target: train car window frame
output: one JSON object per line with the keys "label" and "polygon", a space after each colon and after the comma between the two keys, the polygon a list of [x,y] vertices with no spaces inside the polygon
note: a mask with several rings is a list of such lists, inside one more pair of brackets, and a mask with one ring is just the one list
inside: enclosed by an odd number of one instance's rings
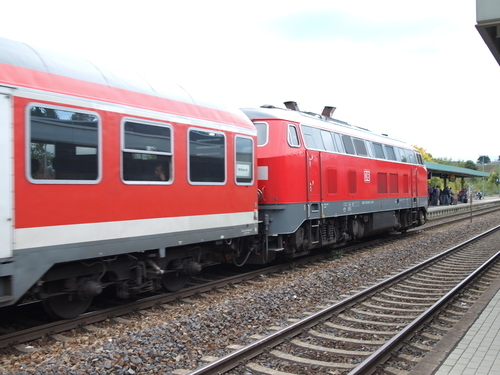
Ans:
{"label": "train car window frame", "polygon": [[424,162],[421,154],[420,153],[416,153],[417,160],[418,164],[423,165],[424,165]]}
{"label": "train car window frame", "polygon": [[302,135],[307,149],[325,151],[325,149],[321,135],[320,131],[321,129],[314,127],[306,125],[301,125]]}
{"label": "train car window frame", "polygon": [[338,150],[340,150],[337,152],[341,153],[346,154],[346,152],[343,143],[341,139],[340,134],[336,133],[331,133],[333,134],[333,138]]}
{"label": "train car window frame", "polygon": [[363,139],[352,137],[352,139],[355,151],[356,151],[356,155],[365,157],[369,157],[369,153],[366,146],[365,142]]}
{"label": "train car window frame", "polygon": [[346,154],[352,155],[356,155],[356,153],[353,142],[352,141],[352,137],[348,135],[344,134],[343,133],[341,137],[345,150]]}
{"label": "train car window frame", "polygon": [[378,159],[386,159],[384,152],[383,146],[381,143],[375,142],[371,142],[374,154],[374,157]]}
{"label": "train car window frame", "polygon": [[[188,182],[192,185],[225,185],[227,181],[227,140],[226,135],[224,132],[212,130],[204,128],[189,128],[187,132],[187,161],[188,175],[187,173]],[[197,145],[201,149],[209,150],[210,148],[215,149],[214,145],[219,146],[213,141],[211,145],[207,143],[204,145],[196,140],[192,139],[192,134],[197,134],[201,137],[204,133],[208,137],[222,136],[223,143],[222,158],[222,163],[206,163],[200,166],[198,162],[194,163],[192,151],[193,151],[193,145]],[[223,178],[216,179],[217,173],[221,174],[222,171]],[[198,179],[193,179],[193,175],[195,172]],[[213,149],[211,153],[215,153]],[[220,160],[220,158],[213,160]]]}
{"label": "train car window frame", "polygon": [[384,149],[388,160],[394,161],[398,161],[397,158],[394,147],[393,146],[385,145],[384,143]]}
{"label": "train car window frame", "polygon": [[[236,185],[241,185],[246,186],[253,185],[254,181],[254,141],[251,137],[247,137],[240,135],[235,136],[234,152],[235,174],[235,181]],[[249,153],[242,150],[241,146],[248,148],[250,151]],[[241,142],[245,142],[247,141],[251,142],[247,145],[242,145]]]}
{"label": "train car window frame", "polygon": [[399,155],[399,157],[397,161],[399,161],[403,163],[408,163],[406,154],[404,149],[399,147],[395,147],[396,155]]}
{"label": "train car window frame", "polygon": [[325,147],[326,151],[333,152],[338,152],[337,148],[334,141],[333,135],[334,134],[329,131],[325,130],[321,130],[320,133],[322,138],[323,144]]}
{"label": "train car window frame", "polygon": [[262,147],[267,145],[269,140],[269,124],[266,122],[253,122],[255,127],[256,127],[257,133],[257,145],[258,147]]}
{"label": "train car window frame", "polygon": [[405,149],[404,150],[406,156],[407,162],[407,163],[414,164],[416,164],[415,154],[413,150]]}
{"label": "train car window frame", "polygon": [[[25,170],[27,181],[36,184],[98,184],[102,179],[102,120],[98,113],[93,111],[61,105],[52,105],[34,102],[28,104],[25,111],[26,131],[25,137],[26,151],[26,166]],[[44,142],[33,142],[35,129],[39,137],[52,137]],[[44,119],[36,127],[34,118]],[[40,116],[32,114],[37,110]]]}
{"label": "train car window frame", "polygon": [[291,147],[296,147],[296,148],[300,147],[300,141],[297,128],[296,126],[292,124],[288,124],[287,133],[287,137],[288,145]]}
{"label": "train car window frame", "polygon": [[172,184],[174,179],[173,162],[173,129],[172,124],[134,118],[126,117],[121,120],[120,129],[120,142],[121,146],[120,163],[120,173],[121,181],[126,184],[137,185],[168,185]]}

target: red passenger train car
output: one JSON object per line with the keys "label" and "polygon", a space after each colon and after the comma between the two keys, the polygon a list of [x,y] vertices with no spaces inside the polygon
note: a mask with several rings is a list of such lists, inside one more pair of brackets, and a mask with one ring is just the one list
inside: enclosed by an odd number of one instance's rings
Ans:
{"label": "red passenger train car", "polygon": [[0,39],[0,195],[0,307],[14,304],[29,290],[37,294],[51,315],[66,317],[79,315],[104,288],[115,288],[118,297],[127,298],[163,287],[173,291],[182,287],[189,275],[199,272],[203,266],[222,261],[220,257],[234,248],[234,240],[256,235],[258,230],[255,144],[257,132],[254,126],[240,110],[201,100],[176,85],[163,85],[132,76],[126,77],[101,69],[86,61],[56,54],[6,39]]}
{"label": "red passenger train car", "polygon": [[427,208],[427,173],[422,157],[418,151],[402,142],[332,118],[334,107],[325,107],[321,115],[308,112],[301,112],[295,102],[286,102],[287,110],[267,105],[257,109],[242,109],[258,128],[258,150],[259,210],[260,220],[265,224],[268,244],[265,259],[269,260],[282,253],[288,258],[308,253],[311,249],[328,245],[335,246],[353,240],[392,230],[403,231],[425,223]]}

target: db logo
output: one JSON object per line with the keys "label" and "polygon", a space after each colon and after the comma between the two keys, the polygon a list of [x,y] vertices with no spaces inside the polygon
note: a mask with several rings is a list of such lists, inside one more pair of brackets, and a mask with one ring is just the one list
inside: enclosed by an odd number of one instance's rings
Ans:
{"label": "db logo", "polygon": [[370,182],[370,170],[364,170],[364,181],[366,182]]}

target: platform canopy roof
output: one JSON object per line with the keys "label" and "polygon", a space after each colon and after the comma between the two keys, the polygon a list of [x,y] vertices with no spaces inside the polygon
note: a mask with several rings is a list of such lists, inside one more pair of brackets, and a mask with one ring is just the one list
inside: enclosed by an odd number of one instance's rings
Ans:
{"label": "platform canopy roof", "polygon": [[432,177],[439,177],[449,179],[454,177],[459,178],[476,177],[474,178],[483,177],[489,177],[490,175],[489,173],[465,168],[447,165],[441,164],[425,161],[425,166],[427,167],[428,173],[432,174]]}
{"label": "platform canopy roof", "polygon": [[484,41],[490,50],[496,60],[500,65],[500,2],[497,0],[476,0],[476,17],[477,23],[476,27]]}

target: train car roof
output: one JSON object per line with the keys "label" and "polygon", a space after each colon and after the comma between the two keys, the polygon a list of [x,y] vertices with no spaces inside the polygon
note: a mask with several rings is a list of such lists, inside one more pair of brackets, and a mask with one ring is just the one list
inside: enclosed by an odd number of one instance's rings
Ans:
{"label": "train car roof", "polygon": [[[251,126],[239,109],[235,108],[229,108],[221,104],[206,100],[198,96],[194,96],[179,85],[168,81],[163,77],[159,77],[153,82],[149,81],[137,74],[123,73],[96,66],[87,60],[31,46],[27,44],[3,38],[0,38],[0,82],[10,85],[57,92],[58,91],[47,86],[47,76],[43,80],[36,77],[28,77],[24,76],[21,85],[17,77],[13,78],[10,69],[2,69],[2,64],[23,68],[56,76],[60,76],[104,86],[110,88],[119,89],[194,106],[188,106],[191,113],[194,107],[203,107],[217,111],[218,120],[225,122],[232,122],[243,123],[245,128]],[[100,100],[107,100],[110,96],[101,90],[102,97],[92,96],[92,98]],[[65,87],[64,93],[79,96],[79,92],[72,92],[71,88]],[[135,103],[123,102],[120,104],[133,105]],[[169,108],[176,110],[176,106],[172,104]],[[186,108],[186,106],[179,105],[178,108]],[[99,94],[99,89],[94,91]],[[197,113],[202,117],[202,113]]]}
{"label": "train car roof", "polygon": [[269,105],[264,105],[259,108],[242,108],[242,110],[250,119],[255,120],[259,119],[263,120],[268,119],[280,119],[292,122],[300,123],[306,125],[313,125],[334,131],[338,131],[343,133],[373,140],[378,140],[383,143],[391,143],[411,147],[405,142],[388,136],[384,134],[378,134],[373,132],[368,129],[350,124],[344,121],[311,112],[307,112],[285,108],[281,108]]}

